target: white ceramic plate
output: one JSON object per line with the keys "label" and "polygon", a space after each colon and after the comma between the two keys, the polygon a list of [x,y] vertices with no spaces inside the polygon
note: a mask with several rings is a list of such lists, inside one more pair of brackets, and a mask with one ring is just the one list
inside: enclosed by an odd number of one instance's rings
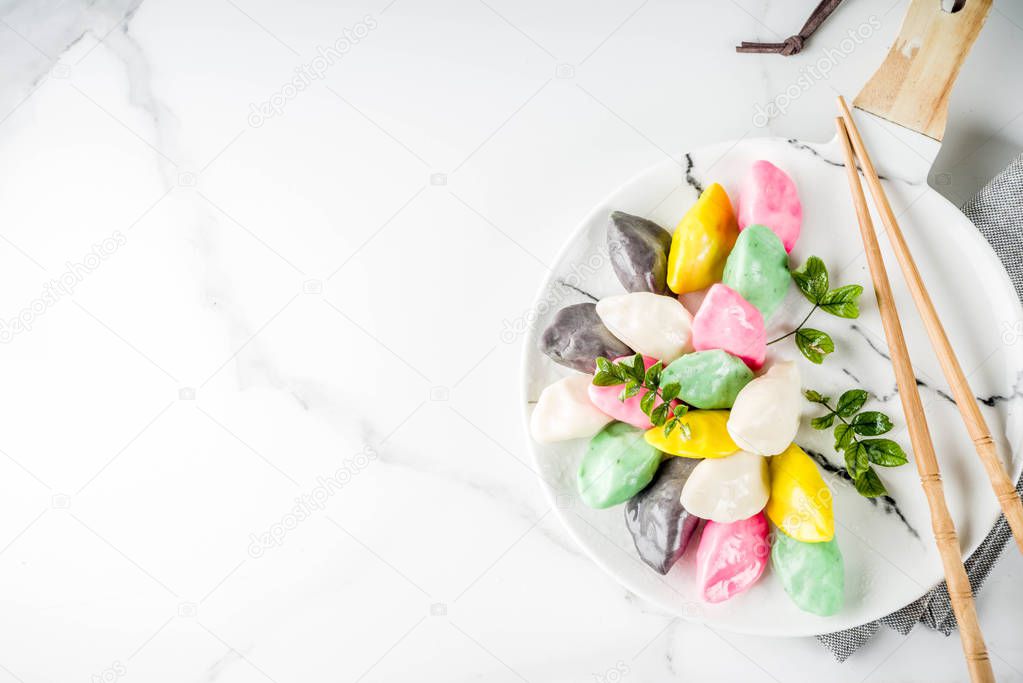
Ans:
{"label": "white ceramic plate", "polygon": [[[863,284],[860,319],[849,321],[817,312],[809,324],[831,333],[837,349],[820,367],[804,360],[789,341],[769,347],[768,365],[781,358],[797,358],[804,386],[835,397],[848,388],[865,387],[874,397],[867,407],[886,411],[897,424],[890,435],[912,455],[845,176],[836,148],[781,139],[750,139],[713,145],[656,166],[633,179],[597,206],[569,239],[537,298],[524,356],[523,396],[526,419],[543,387],[572,372],[550,360],[538,350],[537,339],[556,311],[565,305],[624,292],[607,260],[606,223],[610,211],[620,210],[648,217],[671,231],[698,196],[698,187],[719,181],[734,199],[740,180],[754,159],[768,159],[789,173],[798,186],[805,211],[802,234],[789,259],[796,266],[818,254],[829,267],[832,284]],[[835,631],[876,619],[916,599],[943,577],[932,536],[927,507],[913,462],[896,469],[877,468],[894,502],[865,500],[835,472],[824,474],[834,494],[836,534],[846,565],[845,607],[828,619],[805,613],[792,604],[770,568],[751,590],[723,604],[705,605],[697,598],[693,579],[696,539],[670,573],[663,578],[639,560],[624,522],[623,505],[602,511],[587,508],[576,493],[576,473],[586,439],[550,445],[532,444],[535,463],[557,515],[590,556],[629,590],[667,612],[731,631],[777,636],[802,636]],[[1002,266],[976,229],[958,210],[920,180],[885,180],[885,187],[951,339],[1014,478],[1020,475],[1022,340],[1018,339],[1023,313]],[[978,545],[999,515],[998,506],[956,409],[883,233],[881,239],[942,470],[947,500],[966,554]],[[819,412],[807,402],[797,443],[841,468],[843,459],[831,449],[831,433],[811,430],[808,419]],[[792,329],[810,308],[793,285],[784,306],[769,320],[768,339]]]}

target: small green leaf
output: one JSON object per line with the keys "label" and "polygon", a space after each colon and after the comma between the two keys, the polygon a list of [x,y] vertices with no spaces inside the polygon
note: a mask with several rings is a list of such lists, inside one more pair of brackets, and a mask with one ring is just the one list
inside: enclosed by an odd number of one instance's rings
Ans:
{"label": "small green leaf", "polygon": [[850,423],[856,434],[864,436],[878,436],[892,430],[893,424],[888,416],[883,413],[875,411],[865,411],[856,415]]}
{"label": "small green leaf", "polygon": [[691,437],[691,429],[689,424],[680,422],[678,427],[680,436],[683,440],[689,440]]}
{"label": "small green leaf", "polygon": [[823,403],[828,401],[828,399],[815,390],[805,390],[804,393],[804,397],[809,401],[816,403]]}
{"label": "small green leaf", "polygon": [[668,412],[669,404],[665,403],[661,403],[651,410],[650,417],[651,421],[654,426],[663,426],[666,420]]}
{"label": "small green leaf", "polygon": [[800,351],[807,359],[816,364],[821,364],[825,356],[834,351],[834,344],[830,336],[821,331],[809,328],[801,328],[796,332],[795,337],[796,344]]}
{"label": "small green leaf", "polygon": [[681,388],[679,383],[672,382],[661,388],[661,393],[662,399],[666,404],[677,398]]}
{"label": "small green leaf", "polygon": [[857,318],[859,314],[858,299],[863,291],[863,286],[855,285],[846,285],[827,292],[821,299],[819,308],[833,315],[844,318]]}
{"label": "small green leaf", "polygon": [[678,420],[674,418],[667,421],[664,426],[663,433],[665,437],[668,437],[673,429],[678,425]]}
{"label": "small green leaf", "polygon": [[834,447],[836,451],[843,451],[854,443],[855,438],[852,429],[847,425],[843,423],[837,425],[834,431],[835,441]]}
{"label": "small green leaf", "polygon": [[811,419],[811,425],[814,429],[823,430],[832,426],[835,418],[835,412],[829,412],[828,414]]}
{"label": "small green leaf", "polygon": [[791,271],[791,275],[798,288],[811,303],[818,304],[827,293],[829,288],[829,281],[826,266],[819,257],[810,256],[802,268]]}
{"label": "small green leaf", "polygon": [[659,361],[646,370],[644,381],[644,386],[649,389],[654,389],[657,387],[663,367],[662,363]]}
{"label": "small green leaf", "polygon": [[614,375],[608,372],[598,372],[595,376],[592,383],[597,386],[613,386],[622,384],[622,381]]}
{"label": "small green leaf", "polygon": [[646,370],[642,354],[637,353],[632,360],[631,375],[637,382],[641,383],[644,381]]}
{"label": "small green leaf", "polygon": [[637,395],[642,387],[634,380],[631,380],[626,383],[625,387],[619,395],[619,400],[623,402]]}
{"label": "small green leaf", "polygon": [[649,416],[651,411],[653,408],[656,397],[656,393],[652,391],[648,391],[641,399],[640,403],[640,407],[643,413]]}
{"label": "small green leaf", "polygon": [[868,467],[861,476],[854,478],[854,484],[856,489],[862,496],[870,498],[886,495],[887,491],[883,484],[873,469]]}
{"label": "small green leaf", "polygon": [[870,462],[883,467],[894,467],[907,463],[907,457],[902,448],[895,442],[889,439],[869,439],[862,442]]}
{"label": "small green leaf", "polygon": [[612,364],[607,358],[603,357],[596,357],[596,365],[599,372],[608,373],[612,372],[611,368]]}
{"label": "small green leaf", "polygon": [[854,389],[844,392],[839,398],[836,411],[841,417],[847,418],[850,417],[860,410],[868,398],[868,393],[860,389]]}
{"label": "small green leaf", "polygon": [[615,363],[611,365],[611,374],[615,376],[618,380],[618,383],[625,383],[630,378],[628,370],[620,363]]}
{"label": "small green leaf", "polygon": [[689,407],[685,404],[679,404],[674,407],[673,412],[674,416],[677,418],[684,416],[688,411]]}
{"label": "small green leaf", "polygon": [[865,446],[861,443],[857,442],[852,442],[845,450],[846,467],[849,474],[855,479],[859,478],[870,466],[869,460]]}

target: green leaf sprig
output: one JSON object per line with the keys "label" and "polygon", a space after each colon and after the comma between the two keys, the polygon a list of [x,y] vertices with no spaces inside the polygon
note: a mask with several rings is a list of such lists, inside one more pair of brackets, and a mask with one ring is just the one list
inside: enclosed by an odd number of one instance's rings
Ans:
{"label": "green leaf sprig", "polygon": [[826,356],[835,350],[833,339],[825,332],[805,326],[810,317],[819,309],[837,317],[848,318],[857,318],[859,314],[858,300],[863,291],[863,286],[853,284],[830,289],[827,267],[819,257],[811,256],[801,268],[790,271],[790,275],[803,295],[814,305],[800,324],[792,331],[769,342],[768,346],[794,335],[797,347],[806,358],[816,364],[821,364]]}
{"label": "green leaf sprig", "polygon": [[883,413],[876,411],[861,411],[868,397],[867,391],[859,389],[845,391],[839,398],[837,404],[833,409],[830,398],[812,390],[805,391],[804,395],[808,401],[821,405],[829,411],[825,414],[811,420],[811,426],[819,430],[829,429],[838,420],[834,428],[834,449],[845,454],[846,469],[859,493],[868,498],[886,495],[887,491],[871,464],[886,467],[894,467],[907,463],[907,457],[899,444],[889,439],[871,438],[861,440],[857,437],[875,437],[887,433],[893,426],[891,419]]}
{"label": "green leaf sprig", "polygon": [[[665,438],[677,427],[684,441],[691,437],[690,426],[680,420],[688,412],[689,406],[681,401],[673,409],[670,404],[677,399],[681,388],[679,383],[673,382],[661,386],[660,381],[663,364],[659,361],[646,370],[642,354],[637,354],[631,358],[613,362],[601,356],[596,359],[597,371],[592,383],[597,386],[613,386],[625,384],[618,397],[621,402],[638,395],[642,388],[649,390],[640,401],[641,410],[648,416],[654,426],[663,427]],[[658,396],[663,401],[655,406]]]}

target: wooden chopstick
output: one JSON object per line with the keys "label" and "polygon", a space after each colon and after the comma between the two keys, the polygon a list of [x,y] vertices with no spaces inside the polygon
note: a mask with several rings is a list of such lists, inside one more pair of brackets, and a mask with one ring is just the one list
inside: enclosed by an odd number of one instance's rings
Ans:
{"label": "wooden chopstick", "polygon": [[933,532],[941,558],[951,603],[960,629],[962,645],[971,679],[974,683],[995,681],[994,675],[978,620],[968,578],[963,563],[955,527],[945,501],[939,468],[892,291],[860,181],[852,146],[843,119],[839,117],[836,121],[837,132],[845,153],[845,163],[854,205],[897,382],[899,393],[905,414],[915,462],[930,510]]}
{"label": "wooden chopstick", "polygon": [[908,247],[880,181],[844,98],[838,96],[838,103],[855,152],[859,160],[876,208],[888,233],[894,251],[911,294],[971,439],[989,478],[993,490],[1011,529],[1019,550],[1023,553],[1023,503],[1001,461],[989,428],[953,349]]}

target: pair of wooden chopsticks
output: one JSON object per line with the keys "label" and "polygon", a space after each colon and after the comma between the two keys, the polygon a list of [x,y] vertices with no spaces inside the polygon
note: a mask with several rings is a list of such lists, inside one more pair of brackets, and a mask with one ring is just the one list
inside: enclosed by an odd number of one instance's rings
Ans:
{"label": "pair of wooden chopsticks", "polygon": [[999,459],[991,434],[928,294],[845,100],[840,95],[838,102],[841,116],[836,119],[837,132],[845,153],[845,162],[860,230],[904,409],[915,461],[930,510],[934,536],[941,556],[949,595],[960,630],[963,649],[972,681],[995,681],[979,623],[954,524],[945,501],[940,472],[894,299],[857,170],[857,157],[876,207],[887,230],[891,244],[966,426],[1019,547],[1023,552],[1023,505]]}

